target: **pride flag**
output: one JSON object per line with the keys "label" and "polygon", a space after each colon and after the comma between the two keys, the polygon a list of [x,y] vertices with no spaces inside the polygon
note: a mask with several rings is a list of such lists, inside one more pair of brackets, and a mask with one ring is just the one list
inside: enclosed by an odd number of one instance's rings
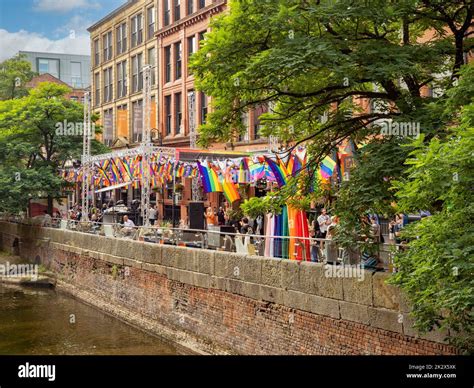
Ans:
{"label": "pride flag", "polygon": [[241,198],[236,186],[235,182],[234,184],[231,178],[224,178],[222,182],[223,191],[224,195],[229,203],[231,204],[235,201],[240,199]]}
{"label": "pride flag", "polygon": [[198,167],[202,182],[205,193],[216,192],[222,192],[223,190],[221,183],[219,181],[217,174],[215,170],[209,167],[203,165],[199,162],[197,162]]}
{"label": "pride flag", "polygon": [[320,169],[321,175],[324,179],[329,179],[332,175],[336,165],[336,163],[333,159],[328,156],[326,156],[322,161],[320,165]]}
{"label": "pride flag", "polygon": [[249,173],[249,169],[248,162],[246,157],[243,157],[241,161],[239,170],[238,181],[239,184],[244,184],[248,183],[248,179],[247,178]]}
{"label": "pride flag", "polygon": [[295,154],[290,155],[287,166],[287,173],[293,176],[295,176],[302,168],[302,163],[299,157]]}
{"label": "pride flag", "polygon": [[276,162],[269,158],[265,156],[265,160],[273,174],[278,185],[280,187],[284,186],[287,182],[287,173],[281,161],[277,158],[277,159],[279,163],[277,164]]}

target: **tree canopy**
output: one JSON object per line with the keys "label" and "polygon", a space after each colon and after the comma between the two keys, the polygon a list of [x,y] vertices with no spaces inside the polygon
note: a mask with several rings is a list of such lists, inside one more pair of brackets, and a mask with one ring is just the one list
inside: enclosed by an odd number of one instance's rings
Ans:
{"label": "tree canopy", "polygon": [[24,59],[24,55],[18,55],[0,63],[0,100],[4,100],[11,99],[27,95],[28,93],[26,83],[31,80],[35,74],[31,69],[31,64]]}
{"label": "tree canopy", "polygon": [[[47,197],[54,197],[59,195],[64,183],[59,175],[59,168],[63,168],[66,162],[79,159],[82,152],[82,133],[69,134],[57,130],[59,126],[64,126],[64,123],[81,124],[83,120],[83,106],[79,103],[69,100],[65,96],[70,90],[67,86],[44,82],[39,84],[37,88],[30,90],[27,96],[8,100],[0,101],[0,211],[9,212],[17,212],[25,209],[29,198]],[[105,151],[105,146],[93,139],[92,145],[95,152]]]}
{"label": "tree canopy", "polygon": [[[345,140],[354,145],[355,166],[349,179],[329,188],[320,186],[311,191],[307,174],[300,174],[269,199],[249,201],[242,207],[252,213],[260,213],[299,196],[304,207],[308,204],[307,198],[334,198],[330,206],[340,219],[336,240],[348,247],[367,234],[360,217],[370,213],[389,215],[402,211],[431,210],[433,215],[407,229],[408,249],[397,256],[398,275],[393,279],[412,297],[417,327],[426,331],[435,326],[449,327],[453,333],[471,333],[473,301],[472,265],[472,228],[462,224],[472,222],[472,130],[473,66],[467,63],[468,55],[473,46],[473,2],[469,0],[383,0],[351,1],[282,0],[278,1],[230,0],[228,13],[215,18],[202,47],[193,57],[191,66],[199,89],[212,97],[212,107],[205,124],[199,128],[201,145],[216,141],[234,142],[245,129],[242,121],[243,113],[261,104],[267,104],[270,111],[261,117],[263,135],[276,135],[287,148],[279,155],[283,156],[299,144],[305,143],[314,170],[322,158]],[[421,133],[419,138],[388,136],[381,134],[381,124],[387,120],[396,123],[418,123]],[[459,271],[457,277],[452,276],[454,266]],[[456,173],[460,181],[452,181]]]}

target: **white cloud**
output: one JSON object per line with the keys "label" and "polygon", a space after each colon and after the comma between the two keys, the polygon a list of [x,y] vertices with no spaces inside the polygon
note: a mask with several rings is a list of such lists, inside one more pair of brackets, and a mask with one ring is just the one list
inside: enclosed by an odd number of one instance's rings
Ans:
{"label": "white cloud", "polygon": [[12,33],[0,28],[0,61],[10,58],[19,51],[28,51],[43,52],[60,53],[86,55],[90,55],[90,39],[88,34],[84,33],[76,33],[74,39],[67,36],[63,38],[55,40],[48,39],[40,34],[22,30]]}
{"label": "white cloud", "polygon": [[100,4],[98,3],[87,0],[35,0],[33,9],[36,11],[45,12],[67,12],[77,8],[86,9],[96,9],[100,8]]}
{"label": "white cloud", "polygon": [[73,31],[75,35],[88,34],[87,27],[91,26],[94,22],[88,18],[78,14],[69,19],[69,21],[54,31],[56,35],[62,35],[69,34]]}

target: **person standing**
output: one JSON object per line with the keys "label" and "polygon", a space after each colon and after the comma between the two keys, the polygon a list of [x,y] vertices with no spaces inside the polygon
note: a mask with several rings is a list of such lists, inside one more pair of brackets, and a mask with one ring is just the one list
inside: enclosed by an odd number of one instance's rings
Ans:
{"label": "person standing", "polygon": [[156,206],[154,206],[150,205],[149,214],[149,220],[151,225],[153,226],[155,224],[157,217],[157,211]]}
{"label": "person standing", "polygon": [[324,207],[321,212],[321,213],[317,219],[319,225],[320,233],[320,237],[322,238],[326,238],[328,228],[331,224],[331,218],[327,213],[327,211]]}
{"label": "person standing", "polygon": [[211,206],[206,209],[206,213],[204,214],[207,226],[207,227],[216,225],[217,221],[216,216]]}
{"label": "person standing", "polygon": [[[320,235],[320,229],[319,222],[315,219],[313,219],[310,224],[309,227],[309,234],[312,239],[318,238]],[[311,261],[316,263],[319,259],[319,253],[318,242],[315,240],[311,240]]]}
{"label": "person standing", "polygon": [[249,221],[247,217],[243,217],[240,223],[241,227],[240,228],[240,233],[243,234],[251,234],[254,232],[249,224]]}
{"label": "person standing", "polygon": [[371,219],[372,237],[373,235],[374,242],[379,243],[381,242],[381,230],[380,226],[377,222],[377,219],[373,216],[372,215]]}
{"label": "person standing", "polygon": [[219,209],[217,213],[218,225],[225,225],[225,213],[223,207],[219,207]]}

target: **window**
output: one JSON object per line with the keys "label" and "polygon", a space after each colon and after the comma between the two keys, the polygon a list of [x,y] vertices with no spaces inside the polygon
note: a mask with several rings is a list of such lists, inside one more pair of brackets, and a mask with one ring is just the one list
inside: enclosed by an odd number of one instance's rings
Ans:
{"label": "window", "polygon": [[155,31],[155,8],[153,7],[147,9],[147,17],[148,25],[147,34],[147,38],[149,39],[153,38]]}
{"label": "window", "polygon": [[170,1],[172,0],[163,0],[163,20],[164,26],[166,26],[170,24]]}
{"label": "window", "polygon": [[171,95],[167,95],[169,96],[165,96],[165,132],[166,136],[170,135],[171,133],[172,120],[171,109]]}
{"label": "window", "polygon": [[98,66],[100,63],[100,54],[99,39],[95,39],[94,42],[94,66]]}
{"label": "window", "polygon": [[112,145],[113,137],[113,109],[107,109],[109,110],[104,110],[104,124],[103,122],[104,129],[103,134],[104,142],[107,146],[111,146]]}
{"label": "window", "polygon": [[134,47],[143,42],[143,24],[142,15],[141,13],[136,15],[131,18],[131,47]]}
{"label": "window", "polygon": [[255,106],[254,115],[254,139],[258,139],[261,137],[259,132],[261,127],[260,116],[263,114],[268,112],[268,105],[266,104],[261,104],[256,107]]}
{"label": "window", "polygon": [[181,42],[179,42],[174,44],[174,49],[175,69],[175,79],[179,79],[181,78],[182,70],[182,46]]}
{"label": "window", "polygon": [[200,124],[205,124],[206,122],[206,118],[208,110],[208,105],[207,96],[202,92],[200,92]]}
{"label": "window", "polygon": [[78,97],[76,96],[72,96],[71,95],[70,100],[77,102],[78,102]]}
{"label": "window", "polygon": [[168,46],[164,48],[165,54],[165,82],[170,82],[171,80],[171,46]]}
{"label": "window", "polygon": [[94,100],[94,105],[96,106],[100,105],[100,73],[95,73],[94,78],[95,93]]}
{"label": "window", "polygon": [[140,142],[142,139],[143,117],[143,107],[142,100],[139,100],[132,103],[133,125],[133,141],[136,142]]}
{"label": "window", "polygon": [[155,85],[156,83],[156,51],[154,47],[148,50],[148,63],[151,67],[151,85]]}
{"label": "window", "polygon": [[81,88],[83,86],[82,84],[81,67],[81,63],[79,62],[71,62],[71,83],[73,87]]}
{"label": "window", "polygon": [[198,40],[199,42],[199,47],[201,47],[201,43],[200,42],[205,39],[205,35],[207,31],[201,31],[199,34]]}
{"label": "window", "polygon": [[104,102],[107,102],[112,100],[112,67],[107,68],[109,69],[104,70]]}
{"label": "window", "polygon": [[103,60],[104,62],[112,59],[112,32],[110,31],[103,36]]}
{"label": "window", "polygon": [[143,86],[143,68],[142,55],[141,53],[132,57],[132,93],[142,90]]}
{"label": "window", "polygon": [[189,15],[193,13],[194,11],[194,0],[187,0],[187,15]]}
{"label": "window", "polygon": [[174,97],[175,113],[175,133],[179,133],[184,134],[184,129],[182,126],[182,94],[180,93],[176,93]]}
{"label": "window", "polygon": [[194,35],[187,38],[187,47],[188,59],[195,51],[195,47],[196,39]]}
{"label": "window", "polygon": [[174,21],[178,21],[180,18],[180,0],[173,0],[174,2]]}
{"label": "window", "polygon": [[248,141],[249,139],[248,123],[248,119],[249,117],[248,112],[244,111],[243,113],[242,111],[241,117],[242,123],[245,129],[245,132],[243,133],[239,133],[238,137],[238,141]]}
{"label": "window", "polygon": [[127,72],[126,61],[123,61],[117,64],[117,93],[116,91],[117,98],[125,97],[127,94]]}
{"label": "window", "polygon": [[198,0],[198,8],[200,9],[205,7],[205,0]]}
{"label": "window", "polygon": [[57,78],[60,78],[59,71],[59,59],[38,58],[38,72],[41,74],[47,73]]}
{"label": "window", "polygon": [[116,30],[116,38],[117,46],[116,48],[117,54],[121,54],[126,52],[127,50],[127,32],[126,23],[123,23],[117,27]]}

